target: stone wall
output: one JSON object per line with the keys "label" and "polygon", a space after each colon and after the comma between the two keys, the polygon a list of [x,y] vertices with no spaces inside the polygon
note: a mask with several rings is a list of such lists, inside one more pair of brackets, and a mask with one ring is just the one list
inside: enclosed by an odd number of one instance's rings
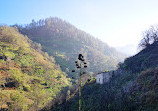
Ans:
{"label": "stone wall", "polygon": [[118,70],[111,70],[113,71],[99,73],[96,77],[97,79],[96,78],[96,83],[101,84],[103,84],[109,82],[113,76],[119,75],[124,72],[120,69],[116,69]]}

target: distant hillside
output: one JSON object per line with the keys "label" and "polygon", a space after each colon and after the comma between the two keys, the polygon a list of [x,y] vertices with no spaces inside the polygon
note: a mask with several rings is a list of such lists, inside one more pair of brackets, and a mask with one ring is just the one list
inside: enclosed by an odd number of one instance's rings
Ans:
{"label": "distant hillside", "polygon": [[36,22],[33,19],[32,23],[25,25],[22,26],[14,25],[19,27],[19,31],[23,34],[28,36],[31,40],[35,41],[41,44],[43,48],[43,50],[48,52],[49,54],[54,56],[57,63],[58,64],[60,65],[62,70],[68,73],[70,77],[74,76],[77,76],[70,72],[74,67],[75,66],[74,61],[76,60],[77,54],[81,53],[85,56],[88,61],[89,65],[88,68],[88,72],[97,72],[114,69],[116,68],[118,62],[123,61],[123,60],[125,56],[122,54],[118,52],[113,48],[110,47],[106,44],[83,31],[78,29],[74,26],[69,23],[58,18],[48,18],[44,20],[42,19]]}
{"label": "distant hillside", "polygon": [[1,26],[0,29],[0,106],[1,110],[3,109],[7,109],[11,111],[34,111],[42,109],[42,108],[47,106],[49,102],[52,102],[62,90],[65,86],[66,87],[70,85],[69,79],[66,78],[67,75],[60,70],[60,67],[55,65],[55,61],[53,57],[49,56],[48,54],[41,51],[41,45],[37,43],[32,42],[27,36],[24,36],[17,31],[19,29],[5,26]]}

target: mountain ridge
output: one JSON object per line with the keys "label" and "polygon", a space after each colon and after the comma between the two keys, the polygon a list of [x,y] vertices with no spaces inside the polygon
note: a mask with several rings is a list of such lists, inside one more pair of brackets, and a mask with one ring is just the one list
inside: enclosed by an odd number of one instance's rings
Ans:
{"label": "mountain ridge", "polygon": [[[86,58],[89,62],[88,64],[91,64],[87,70],[94,73],[107,70],[115,69],[117,65],[118,62],[122,61],[125,56],[116,51],[114,48],[108,46],[107,44],[85,32],[79,29],[67,22],[62,20],[62,19],[50,17],[51,18],[42,19],[35,22],[33,19],[32,23],[31,23],[24,26],[13,25],[18,27],[20,32],[25,35],[26,35],[31,39],[41,44],[43,48],[43,50],[47,52],[51,55],[54,56],[57,62],[61,67],[61,68],[65,73],[67,68],[68,71],[69,69],[68,75],[69,74],[71,78],[74,74],[71,73],[70,70],[74,69],[75,64],[72,62],[76,60],[76,56],[74,55],[69,55],[74,53],[77,54],[82,53]],[[66,61],[64,63],[70,65],[63,65],[62,61]]]}

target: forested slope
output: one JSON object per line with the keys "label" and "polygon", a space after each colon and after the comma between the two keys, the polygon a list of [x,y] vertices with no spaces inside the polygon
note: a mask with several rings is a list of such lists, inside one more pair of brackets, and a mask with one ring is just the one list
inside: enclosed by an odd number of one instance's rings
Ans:
{"label": "forested slope", "polygon": [[[85,85],[82,89],[82,111],[158,111],[158,36],[154,35],[157,34],[158,30],[154,31],[151,32],[155,32],[152,34],[150,33],[144,36],[140,44],[143,44],[143,49],[137,54],[133,56],[126,59],[124,63],[120,64],[119,63],[119,67],[118,71],[114,71],[117,73],[113,73],[111,80],[108,83],[101,85],[94,83],[89,83]],[[62,104],[55,107],[54,108],[53,106],[51,111],[71,111],[78,110],[78,94],[75,95],[77,96],[75,96],[66,102]],[[154,36],[154,41],[153,39]],[[148,42],[151,41],[153,42]]]}
{"label": "forested slope", "polygon": [[58,18],[55,18],[51,17],[44,20],[42,19],[36,22],[33,19],[32,23],[25,25],[19,26],[20,25],[16,25],[14,26],[18,26],[20,32],[25,35],[27,35],[30,39],[39,43],[42,45],[44,51],[47,51],[49,54],[54,56],[57,63],[58,64],[60,65],[62,70],[66,72],[67,72],[70,77],[75,77],[77,76],[72,73],[71,74],[71,70],[75,68],[74,65],[75,67],[74,61],[76,60],[78,53],[82,53],[90,65],[88,67],[88,72],[97,72],[114,69],[116,68],[118,62],[123,60],[125,56],[122,54],[118,52],[113,48],[110,47],[106,44],[90,35],[85,32],[78,29],[74,26],[69,23]]}
{"label": "forested slope", "polygon": [[123,66],[121,66],[125,68],[123,69],[130,70],[133,72],[140,72],[148,68],[152,67],[156,67],[158,64],[158,41],[156,41],[150,45],[146,48],[141,51],[137,54],[133,56],[126,59]]}
{"label": "forested slope", "polygon": [[41,45],[30,40],[27,36],[23,36],[23,35],[19,33],[17,28],[9,27],[5,26],[1,26],[0,29],[0,107],[1,109],[16,110],[35,111],[47,106],[49,102],[53,100],[57,97],[64,87],[66,87],[70,85],[70,80],[66,78],[67,75],[60,70],[60,67],[55,65],[55,61],[53,57],[49,56],[48,54],[41,51]]}

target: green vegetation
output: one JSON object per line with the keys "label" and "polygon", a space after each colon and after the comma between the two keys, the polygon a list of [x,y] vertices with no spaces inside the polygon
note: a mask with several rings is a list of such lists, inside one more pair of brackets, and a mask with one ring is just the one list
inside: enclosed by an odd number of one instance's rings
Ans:
{"label": "green vegetation", "polygon": [[115,49],[110,47],[105,43],[82,31],[78,29],[74,26],[69,23],[58,18],[55,18],[51,17],[44,20],[42,19],[36,22],[33,19],[32,23],[28,24],[24,26],[20,26],[16,25],[21,33],[28,36],[30,39],[41,44],[43,48],[43,50],[47,52],[55,58],[57,65],[58,63],[61,67],[62,71],[67,72],[69,77],[72,77],[77,78],[76,75],[78,74],[74,74],[70,71],[76,67],[73,66],[75,66],[74,62],[76,58],[79,53],[82,53],[88,62],[89,65],[87,69],[88,72],[92,72],[96,73],[102,71],[114,69],[116,69],[117,63],[123,60],[125,56],[122,54],[118,53]]}
{"label": "green vegetation", "polygon": [[[22,26],[15,25],[11,27],[3,26],[0,27],[0,106],[1,110],[35,111],[40,110],[47,111],[45,110],[58,111],[77,111],[79,105],[78,98],[78,85],[77,74],[70,73],[72,69],[75,69],[75,65],[74,61],[76,60],[79,53],[83,54],[85,59],[88,60],[88,74],[82,75],[81,79],[82,83],[82,99],[81,103],[82,105],[81,110],[84,111],[157,111],[158,109],[158,57],[158,41],[157,30],[147,31],[139,45],[143,48],[138,54],[128,58],[122,63],[116,64],[123,59],[123,55],[119,54],[115,49],[109,47],[104,43],[88,34],[76,28],[70,24],[57,18],[48,18],[44,20],[34,21],[28,25]],[[108,72],[112,69],[116,69],[116,65],[119,68],[112,73],[112,78],[108,83],[101,85],[95,83],[96,79],[93,73],[103,71]],[[73,85],[71,85],[71,79],[66,76],[75,78],[73,81]],[[18,31],[22,33],[21,35]]]}
{"label": "green vegetation", "polygon": [[[158,109],[158,55],[158,42],[155,36],[154,36],[156,40],[151,43],[147,42],[148,44],[145,45],[143,40],[143,49],[139,53],[134,56],[127,58],[124,63],[119,63],[117,71],[113,73],[111,80],[107,83],[102,85],[97,84],[93,82],[89,84],[87,80],[86,84],[82,87],[82,111],[157,111]],[[75,94],[77,95],[62,104],[57,105],[56,107],[52,107],[51,111],[77,111],[78,109],[78,93]],[[152,35],[155,35],[155,34],[152,33]]]}
{"label": "green vegetation", "polygon": [[27,36],[24,36],[18,32],[16,27],[12,28],[14,27],[1,26],[0,29],[0,108],[3,109],[26,111],[31,110],[29,111],[34,111],[39,110],[45,107],[48,107],[48,103],[49,103],[57,98],[64,87],[69,87],[70,85],[70,79],[66,78],[67,75],[60,70],[60,67],[56,66],[55,63],[54,58],[50,57],[48,54],[41,51],[41,45],[37,43],[32,42]]}

